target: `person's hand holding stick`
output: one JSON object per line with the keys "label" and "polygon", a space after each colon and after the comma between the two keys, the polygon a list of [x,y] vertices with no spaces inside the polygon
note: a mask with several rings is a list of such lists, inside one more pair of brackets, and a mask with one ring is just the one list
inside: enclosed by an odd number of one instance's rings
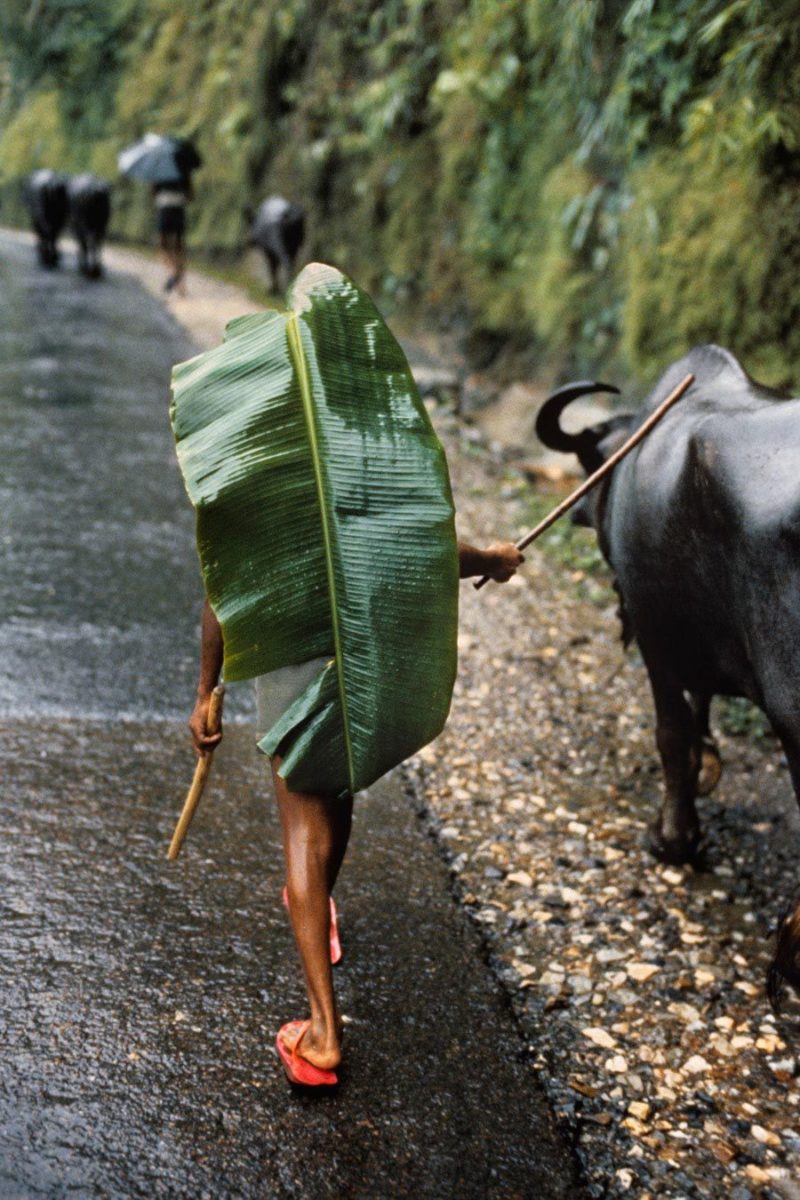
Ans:
{"label": "person's hand holding stick", "polygon": [[[695,376],[689,373],[666,399],[660,404],[641,426],[609,459],[562,502],[532,530],[516,543],[517,550],[523,550],[542,534],[558,519],[568,511],[608,474],[613,470],[615,466],[641,442],[666,413],[685,393],[694,382]],[[473,585],[478,591],[492,578],[486,574]]]}
{"label": "person's hand holding stick", "polygon": [[[192,782],[170,844],[167,857],[171,862],[177,858],[186,834],[202,795],[211,767],[214,744],[199,755]],[[205,733],[208,738],[216,737],[220,730],[224,691],[223,685],[217,685],[211,693],[205,725]]]}

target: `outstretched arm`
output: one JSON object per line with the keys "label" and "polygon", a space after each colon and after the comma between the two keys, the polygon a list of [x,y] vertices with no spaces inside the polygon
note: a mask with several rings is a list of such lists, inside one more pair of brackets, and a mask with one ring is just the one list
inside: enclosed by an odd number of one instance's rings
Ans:
{"label": "outstretched arm", "polygon": [[223,661],[224,647],[221,627],[206,597],[203,609],[202,620],[200,673],[195,706],[189,723],[195,752],[198,756],[202,756],[215,748],[222,738],[222,731],[212,735],[206,734],[209,703],[213,689],[218,683]]}
{"label": "outstretched arm", "polygon": [[506,582],[515,574],[518,567],[524,561],[524,557],[512,542],[493,542],[485,550],[481,550],[467,543],[458,541],[460,573],[461,578],[486,575],[496,582]]}

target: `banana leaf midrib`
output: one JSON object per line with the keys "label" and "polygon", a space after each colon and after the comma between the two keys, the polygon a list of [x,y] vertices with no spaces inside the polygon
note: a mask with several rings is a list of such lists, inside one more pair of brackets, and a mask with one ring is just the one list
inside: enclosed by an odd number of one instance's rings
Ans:
{"label": "banana leaf midrib", "polygon": [[313,400],[306,359],[299,328],[297,313],[289,313],[286,330],[289,351],[295,368],[308,435],[309,444],[319,505],[334,647],[334,656],[342,714],[343,733],[351,791],[355,791],[355,774],[345,681],[341,631],[340,627],[331,535],[323,480],[322,463],[317,434]]}

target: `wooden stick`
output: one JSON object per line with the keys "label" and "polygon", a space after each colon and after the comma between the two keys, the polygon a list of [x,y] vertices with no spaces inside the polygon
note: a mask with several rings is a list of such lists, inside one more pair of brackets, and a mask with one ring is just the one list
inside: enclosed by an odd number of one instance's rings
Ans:
{"label": "wooden stick", "polygon": [[[642,425],[602,466],[589,477],[532,530],[516,543],[516,548],[522,550],[528,546],[580,500],[641,442],[666,413],[684,394],[694,382],[695,376],[689,373],[683,380]],[[472,585],[478,590],[490,581],[491,577],[486,575]]]}
{"label": "wooden stick", "polygon": [[[200,801],[211,767],[213,751],[208,751],[197,761],[192,782],[170,844],[167,856],[170,861],[174,861],[178,856],[184,839]],[[224,694],[225,688],[221,685],[217,685],[212,692],[207,717],[207,734],[217,733],[220,727]]]}

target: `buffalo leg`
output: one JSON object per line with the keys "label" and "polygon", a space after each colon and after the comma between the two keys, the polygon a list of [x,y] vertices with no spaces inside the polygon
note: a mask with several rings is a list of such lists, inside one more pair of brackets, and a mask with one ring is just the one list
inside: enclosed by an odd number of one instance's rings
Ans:
{"label": "buffalo leg", "polygon": [[282,287],[288,289],[292,275],[292,259],[283,245],[277,254],[280,265],[279,274],[283,281]]}
{"label": "buffalo leg", "polygon": [[722,764],[717,745],[710,732],[709,718],[712,696],[708,693],[691,693],[688,699],[694,715],[696,740],[699,747],[700,765],[696,789],[696,795],[707,796],[712,792],[719,782],[722,772]]}
{"label": "buffalo leg", "polygon": [[89,233],[87,236],[87,248],[86,252],[87,262],[87,275],[93,279],[99,278],[101,274],[101,269],[99,251],[99,240],[95,233]]}
{"label": "buffalo leg", "polygon": [[270,291],[275,295],[279,289],[279,281],[278,277],[279,261],[277,257],[272,250],[265,248],[264,252],[267,265],[269,269],[270,281]]}
{"label": "buffalo leg", "polygon": [[663,767],[665,791],[662,807],[651,829],[651,847],[656,856],[664,861],[678,863],[690,861],[696,854],[700,833],[695,800],[700,757],[695,715],[680,686],[648,666],[656,711],[656,740]]}
{"label": "buffalo leg", "polygon": [[[800,900],[789,906],[779,922],[774,956],[767,975],[767,991],[773,1010],[779,1007],[783,981],[787,983],[800,994]],[[772,723],[781,740],[787,759],[796,797],[800,803],[800,735],[781,727],[781,723],[768,713]]]}
{"label": "buffalo leg", "polygon": [[52,237],[44,227],[38,224],[33,224],[37,238],[37,249],[40,264],[44,267],[51,268],[57,265],[57,253],[54,239]]}

